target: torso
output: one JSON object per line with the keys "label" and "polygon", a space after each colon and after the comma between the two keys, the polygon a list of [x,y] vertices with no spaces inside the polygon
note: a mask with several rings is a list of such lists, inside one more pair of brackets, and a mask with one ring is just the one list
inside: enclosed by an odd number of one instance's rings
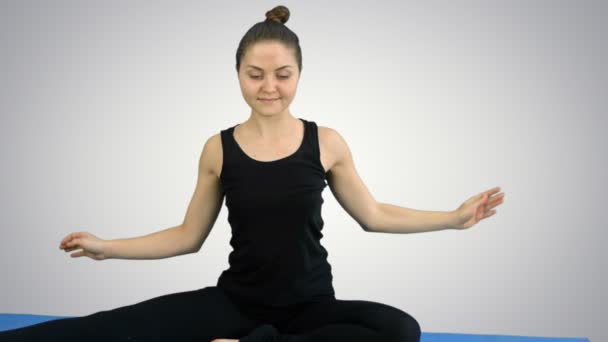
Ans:
{"label": "torso", "polygon": [[[257,144],[249,139],[239,131],[239,125],[234,131],[234,137],[241,149],[250,157],[260,161],[271,161],[280,159],[288,156],[292,154],[297,150],[301,143],[303,138],[303,132],[298,133],[298,135],[290,137],[289,140],[274,144],[274,146],[270,146],[262,144]],[[334,159],[326,145],[326,135],[328,131],[326,127],[318,126],[318,132],[321,163],[326,173],[330,170],[334,162]],[[219,147],[214,149],[215,154],[213,168],[213,173],[219,178],[222,167],[222,153],[220,135],[219,133],[212,138],[218,140],[218,144],[213,144]]]}
{"label": "torso", "polygon": [[[230,267],[221,273],[216,286],[235,298],[240,298],[245,302],[261,304],[260,308],[287,308],[299,304],[336,299],[333,284],[332,268],[327,259],[328,253],[321,242],[324,223],[321,213],[323,201],[322,191],[332,182],[330,175],[325,179],[323,172],[329,169],[330,162],[324,144],[337,151],[341,149],[332,129],[319,127],[313,121],[301,119],[300,124],[293,122],[273,138],[262,139],[250,126],[235,125],[220,132],[220,141],[224,146],[212,142],[208,161],[221,153],[224,160],[217,162],[206,162],[210,176],[212,164],[221,177],[213,187],[218,200],[224,196],[230,225],[232,253],[228,256]],[[263,316],[267,309],[258,312]]]}

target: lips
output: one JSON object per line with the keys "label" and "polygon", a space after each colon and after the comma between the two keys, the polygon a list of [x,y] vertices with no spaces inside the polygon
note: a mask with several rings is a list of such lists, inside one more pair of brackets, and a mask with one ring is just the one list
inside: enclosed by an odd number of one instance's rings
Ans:
{"label": "lips", "polygon": [[272,99],[261,98],[258,100],[269,101],[278,100],[278,98]]}

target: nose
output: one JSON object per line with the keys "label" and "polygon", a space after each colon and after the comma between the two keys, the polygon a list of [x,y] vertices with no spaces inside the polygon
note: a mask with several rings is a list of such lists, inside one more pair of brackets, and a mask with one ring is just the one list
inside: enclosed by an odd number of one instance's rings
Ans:
{"label": "nose", "polygon": [[275,89],[275,84],[276,82],[274,78],[272,77],[266,77],[263,82],[262,85],[262,91],[268,94],[273,94]]}

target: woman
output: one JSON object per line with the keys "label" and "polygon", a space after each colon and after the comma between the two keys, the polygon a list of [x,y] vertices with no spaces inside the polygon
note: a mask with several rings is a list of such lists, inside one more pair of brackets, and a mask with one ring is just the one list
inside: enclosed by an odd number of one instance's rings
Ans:
{"label": "woman", "polygon": [[424,212],[376,202],[356,172],[348,146],[337,131],[292,115],[288,108],[294,97],[302,68],[301,50],[297,36],[284,25],[290,13],[283,5],[266,12],[267,20],[256,24],[245,34],[237,50],[236,68],[243,97],[252,109],[249,120],[224,130],[208,139],[201,154],[197,186],[182,225],[138,238],[106,241],[86,232],[72,233],[61,241],[60,248],[68,252],[79,249],[72,257],[87,256],[96,260],[111,258],[152,259],[169,257],[198,251],[206,239],[218,215],[225,196],[232,230],[230,267],[221,274],[216,285],[193,291],[165,295],[132,305],[81,317],[61,319],[0,333],[0,341],[40,337],[112,337],[130,341],[171,340],[260,342],[265,341],[420,341],[421,327],[411,315],[392,306],[370,301],[336,299],[326,250],[321,244],[323,221],[321,216],[322,192],[328,184],[341,205],[368,232],[407,233],[449,229],[466,229],[497,212],[493,208],[502,203],[504,196],[495,188],[470,198],[453,212]]}

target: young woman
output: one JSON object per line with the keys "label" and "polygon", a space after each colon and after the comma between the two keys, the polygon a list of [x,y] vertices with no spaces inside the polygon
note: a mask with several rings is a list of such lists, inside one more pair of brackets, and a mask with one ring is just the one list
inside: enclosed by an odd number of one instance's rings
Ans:
{"label": "young woman", "polygon": [[321,216],[322,192],[327,185],[345,210],[368,232],[406,233],[451,229],[466,229],[497,212],[493,208],[502,203],[504,196],[497,187],[472,197],[453,212],[420,211],[376,202],[356,172],[351,154],[345,141],[337,131],[291,114],[288,107],[294,98],[302,67],[302,60],[298,37],[284,25],[289,17],[288,8],[279,5],[266,13],[266,20],[255,24],[242,38],[236,54],[236,68],[243,97],[252,109],[249,120],[223,130],[208,139],[201,153],[197,185],[182,225],[137,238],[106,241],[86,232],[72,233],[61,241],[60,248],[68,252],[79,249],[72,257],[86,256],[100,261],[108,258],[139,259],[164,258],[198,251],[206,239],[217,217],[225,196],[229,222],[232,228],[230,267],[221,274],[216,285],[192,291],[169,294],[131,305],[86,316],[55,320],[0,333],[0,341],[10,341],[58,337],[76,340],[113,337],[112,341],[214,341],[268,342],[377,341],[413,342],[421,340],[420,324],[409,314],[392,306],[370,301],[337,299],[333,288],[331,267],[327,260],[327,251],[320,243],[324,221]]}

